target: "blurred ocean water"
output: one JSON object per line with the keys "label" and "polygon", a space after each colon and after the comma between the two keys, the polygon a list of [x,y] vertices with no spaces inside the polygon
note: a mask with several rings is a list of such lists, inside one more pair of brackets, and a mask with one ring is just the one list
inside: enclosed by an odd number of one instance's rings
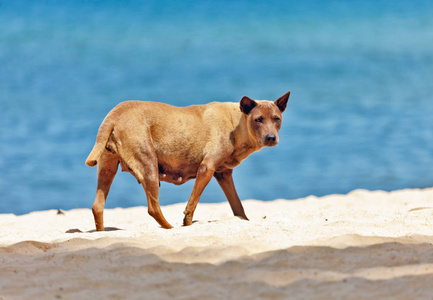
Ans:
{"label": "blurred ocean water", "polygon": [[[84,162],[94,143],[98,127],[108,111],[121,101],[133,99],[159,101],[181,106],[218,101],[239,101],[244,94],[256,99],[274,100],[289,90],[293,92],[284,116],[279,145],[253,154],[233,172],[240,199],[272,200],[278,198],[294,199],[312,194],[346,193],[356,188],[390,190],[433,186],[433,2],[401,0],[389,1],[171,1],[0,1],[0,213],[20,214],[43,209],[92,207],[96,185],[96,168],[85,167]],[[131,175],[118,171],[105,207],[147,205],[144,192]],[[164,205],[188,200],[193,182],[180,186],[161,183],[160,203]],[[201,202],[227,201],[214,179],[202,195]]]}

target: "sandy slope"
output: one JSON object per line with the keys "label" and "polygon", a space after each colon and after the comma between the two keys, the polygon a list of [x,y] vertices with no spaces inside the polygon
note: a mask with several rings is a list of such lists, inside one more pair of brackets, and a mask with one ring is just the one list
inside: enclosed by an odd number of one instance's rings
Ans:
{"label": "sandy slope", "polygon": [[345,195],[332,195],[320,198],[314,197],[289,201],[279,200],[268,202],[249,200],[243,202],[250,222],[232,217],[228,203],[210,204],[199,204],[195,216],[196,223],[188,227],[181,226],[185,203],[163,207],[164,216],[176,227],[170,230],[162,229],[147,213],[145,207],[105,210],[105,223],[114,229],[103,233],[89,232],[94,226],[91,211],[87,209],[71,210],[59,215],[55,210],[31,213],[23,216],[0,214],[0,299],[75,299],[79,298],[144,299],[239,299],[266,298],[273,299],[340,298],[365,299],[380,298],[398,299],[433,298],[433,188],[421,190],[406,190],[391,192],[357,190]]}

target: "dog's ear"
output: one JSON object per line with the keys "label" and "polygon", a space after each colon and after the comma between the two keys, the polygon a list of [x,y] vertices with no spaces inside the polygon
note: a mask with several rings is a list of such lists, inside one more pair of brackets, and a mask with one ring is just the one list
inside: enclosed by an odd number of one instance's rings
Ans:
{"label": "dog's ear", "polygon": [[275,104],[280,110],[282,113],[286,109],[287,103],[290,95],[290,91],[284,95],[279,98],[274,102]]}
{"label": "dog's ear", "polygon": [[240,110],[244,113],[248,115],[250,112],[257,104],[255,101],[246,96],[245,96],[241,99],[240,104]]}

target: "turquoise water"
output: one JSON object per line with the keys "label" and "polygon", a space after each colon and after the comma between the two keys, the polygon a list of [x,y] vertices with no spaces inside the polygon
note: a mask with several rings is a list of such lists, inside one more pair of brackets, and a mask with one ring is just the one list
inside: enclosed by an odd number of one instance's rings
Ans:
{"label": "turquoise water", "polygon": [[[0,213],[20,214],[43,209],[92,207],[96,185],[96,169],[85,166],[84,162],[93,145],[99,125],[108,111],[121,101],[132,99],[159,101],[181,106],[217,101],[239,101],[244,94],[256,99],[275,99],[291,89],[292,95],[284,116],[279,145],[254,154],[235,169],[235,182],[241,199],[292,199],[314,194],[346,193],[356,188],[390,190],[433,186],[433,17],[433,1],[190,1],[186,4],[179,1],[15,1],[0,1]],[[144,192],[131,175],[118,172],[107,202],[107,208],[146,205]],[[161,183],[160,201],[163,205],[187,201],[193,182],[180,186]],[[201,198],[201,202],[227,201],[213,179]]]}

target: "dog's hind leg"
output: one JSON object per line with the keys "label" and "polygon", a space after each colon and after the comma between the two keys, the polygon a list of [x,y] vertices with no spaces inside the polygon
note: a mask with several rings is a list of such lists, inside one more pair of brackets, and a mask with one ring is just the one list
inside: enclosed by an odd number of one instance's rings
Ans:
{"label": "dog's hind leg", "polygon": [[147,197],[148,207],[148,212],[163,228],[168,229],[172,228],[172,227],[165,218],[161,210],[159,203],[159,179],[154,180],[146,179],[142,185],[145,191]]}
{"label": "dog's hind leg", "polygon": [[119,162],[118,156],[106,150],[105,149],[98,161],[98,177],[97,190],[95,199],[94,203],[92,207],[92,211],[94,216],[96,228],[97,231],[104,231],[103,216],[103,212],[106,200],[109,190],[117,171]]}
{"label": "dog's hind leg", "polygon": [[235,216],[237,216],[243,219],[248,220],[247,216],[245,214],[244,209],[235,188],[233,180],[232,175],[233,170],[229,170],[219,173],[215,173],[214,176],[222,189],[227,198],[233,212]]}
{"label": "dog's hind leg", "polygon": [[147,197],[148,209],[148,213],[164,228],[168,229],[172,227],[167,221],[162,213],[159,203],[159,171],[157,158],[150,138],[150,134],[147,136],[141,136],[129,135],[126,133],[128,128],[124,129],[118,129],[118,131],[114,137],[116,140],[116,146],[122,161],[123,167],[132,174],[143,187]]}
{"label": "dog's hind leg", "polygon": [[140,182],[141,182],[146,194],[148,206],[148,212],[163,228],[168,229],[172,228],[172,226],[165,218],[161,210],[159,203],[159,172],[157,159],[154,153],[153,149],[147,149],[143,147],[142,149],[144,149],[138,159],[139,163],[139,167],[137,170],[140,175],[138,177]]}

